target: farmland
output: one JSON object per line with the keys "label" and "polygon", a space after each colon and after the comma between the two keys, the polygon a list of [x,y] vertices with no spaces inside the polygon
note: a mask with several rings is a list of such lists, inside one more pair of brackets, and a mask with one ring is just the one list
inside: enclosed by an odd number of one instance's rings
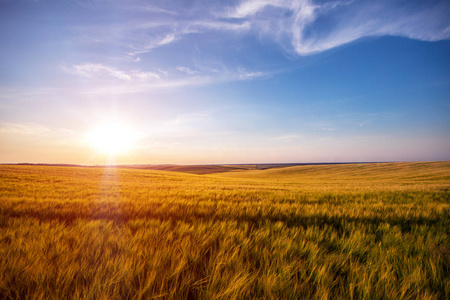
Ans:
{"label": "farmland", "polygon": [[141,169],[28,166],[0,165],[0,299],[124,299],[393,299],[448,299],[450,295],[450,162],[399,163],[297,166],[262,170],[234,170],[202,175]]}

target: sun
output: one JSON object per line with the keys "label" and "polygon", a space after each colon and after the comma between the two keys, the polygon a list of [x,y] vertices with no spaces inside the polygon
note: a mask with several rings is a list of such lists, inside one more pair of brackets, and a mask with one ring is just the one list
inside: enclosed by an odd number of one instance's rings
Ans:
{"label": "sun", "polygon": [[98,126],[88,133],[87,138],[89,144],[95,149],[100,152],[110,155],[114,155],[123,154],[133,149],[135,145],[136,139],[136,133],[126,125],[118,122],[107,122],[109,123],[104,123]]}

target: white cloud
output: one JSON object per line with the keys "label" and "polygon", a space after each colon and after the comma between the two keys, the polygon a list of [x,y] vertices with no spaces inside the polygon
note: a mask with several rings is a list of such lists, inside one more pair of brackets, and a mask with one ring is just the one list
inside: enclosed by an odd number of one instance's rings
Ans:
{"label": "white cloud", "polygon": [[[284,36],[288,37],[294,50],[301,55],[306,55],[323,51],[342,45],[366,36],[375,36],[388,35],[399,36],[428,41],[435,41],[450,38],[450,3],[444,1],[429,3],[425,5],[407,5],[401,1],[332,1],[319,4],[311,0],[278,0],[274,1],[262,0],[251,0],[241,2],[235,7],[226,12],[223,17],[242,19],[249,23],[252,29],[265,35],[273,37],[278,41]],[[276,13],[276,10],[280,11],[283,13]]]}
{"label": "white cloud", "polygon": [[84,77],[100,79],[119,79],[126,82],[133,82],[137,80],[145,81],[152,80],[157,80],[161,78],[159,74],[154,72],[144,72],[139,70],[125,71],[121,70],[101,64],[97,63],[83,63],[85,64],[75,65],[71,68],[67,68],[63,67],[66,72],[76,74]]}
{"label": "white cloud", "polygon": [[366,36],[376,36],[387,35],[400,36],[427,41],[450,39],[450,2],[421,0],[412,2],[403,0],[337,0],[333,1],[297,0],[255,0],[233,1],[231,5],[214,0],[200,3],[195,1],[186,6],[179,3],[154,2],[150,5],[143,1],[129,1],[126,5],[118,3],[109,3],[114,9],[137,12],[136,18],[116,23],[108,24],[99,23],[79,29],[86,40],[99,41],[116,46],[120,45],[127,55],[136,56],[169,45],[186,38],[191,34],[205,34],[213,32],[219,34],[249,33],[270,38],[297,53],[301,55],[306,55],[330,49]]}
{"label": "white cloud", "polygon": [[244,32],[249,30],[250,28],[250,22],[231,23],[218,20],[207,20],[203,21],[197,21],[193,22],[189,25],[192,31],[196,32],[200,32],[209,30],[220,31],[229,31]]}
{"label": "white cloud", "polygon": [[148,38],[144,43],[143,45],[141,41],[140,44],[135,44],[131,46],[133,50],[134,51],[129,52],[128,54],[132,56],[146,53],[154,49],[171,43],[177,40],[177,39],[174,33],[170,33],[166,35],[156,38],[152,37]]}
{"label": "white cloud", "polygon": [[[122,49],[129,59],[140,63],[144,68],[153,61],[137,55],[149,52],[153,49],[169,45],[193,35],[213,33],[212,37],[217,39],[219,52],[221,37],[226,34],[251,34],[277,42],[299,55],[307,55],[319,52],[345,44],[366,36],[393,35],[431,41],[450,38],[450,20],[444,16],[450,15],[450,5],[445,2],[435,2],[421,6],[404,4],[408,2],[383,0],[377,1],[339,1],[317,2],[313,0],[248,0],[238,2],[233,6],[225,6],[220,2],[212,2],[191,10],[166,4],[160,8],[156,2],[149,10],[154,18],[133,20],[125,24],[115,24],[108,31],[118,32],[114,46]],[[114,87],[120,90],[132,91],[146,89],[198,85],[239,80],[250,80],[271,75],[259,70],[247,70],[236,66],[245,65],[247,61],[234,60],[231,66],[225,61],[234,54],[227,53],[210,53],[209,44],[202,48],[203,39],[195,38],[195,47],[185,54],[182,49],[170,49],[177,53],[176,62],[167,61],[165,70],[152,69],[143,71],[130,69],[124,70],[97,63],[86,63],[74,66],[67,71],[86,77],[106,80],[114,78],[129,84],[126,88],[122,86]],[[234,48],[222,47],[224,51],[239,49],[238,44]],[[144,5],[139,1],[133,1],[134,5]],[[177,14],[168,13],[176,10]]]}
{"label": "white cloud", "polygon": [[288,6],[286,2],[287,1],[279,1],[259,0],[251,0],[247,1],[244,1],[237,6],[225,15],[231,18],[244,18],[255,14],[267,6],[281,6],[285,7]]}
{"label": "white cloud", "polygon": [[172,32],[172,34],[169,34],[165,36],[162,40],[157,43],[158,46],[160,46],[168,44],[174,41],[175,40],[175,36]]}
{"label": "white cloud", "polygon": [[[0,99],[5,100],[14,100],[14,103],[17,103],[25,101],[29,99],[33,99],[36,97],[43,96],[54,93],[58,90],[57,88],[39,87],[40,88],[32,87],[21,86],[19,87],[0,87]],[[1,104],[6,104],[5,102]]]}
{"label": "white cloud", "polygon": [[[158,69],[153,72],[134,70],[127,71],[100,64],[84,63],[86,64],[75,65],[71,68],[61,67],[67,73],[89,78],[96,79],[92,81],[92,85],[89,89],[85,89],[82,93],[87,94],[133,93],[137,93],[151,90],[173,88],[192,86],[200,86],[217,83],[244,80],[251,80],[271,76],[270,72],[249,71],[242,67],[233,68],[219,63],[215,64],[217,68],[210,69],[206,68],[198,69],[194,69],[184,66],[180,66],[166,70]],[[118,82],[114,82],[112,85],[110,79],[122,79]]]}
{"label": "white cloud", "polygon": [[95,77],[111,77],[126,81],[131,81],[132,79],[130,75],[123,72],[117,69],[102,65],[103,64],[96,64],[87,63],[79,65],[74,65],[72,71],[77,74],[90,78]]}
{"label": "white cloud", "polygon": [[128,53],[128,55],[134,56],[147,53],[154,49],[168,45],[178,41],[187,35],[195,33],[200,34],[212,31],[221,31],[244,32],[248,31],[250,28],[250,22],[244,22],[232,23],[214,19],[207,19],[203,20],[181,20],[177,22],[170,22],[162,21],[158,23],[153,22],[136,24],[135,26],[130,26],[129,33],[130,37],[132,40],[129,46],[131,49]]}
{"label": "white cloud", "polygon": [[22,134],[36,136],[40,136],[50,132],[50,129],[42,125],[34,123],[23,123],[25,124],[17,123],[12,123],[2,122],[4,123],[0,123],[0,133],[18,134]]}
{"label": "white cloud", "polygon": [[189,75],[193,75],[197,74],[197,71],[195,71],[190,68],[182,66],[178,66],[177,68],[176,66],[176,70],[180,72],[185,73]]}
{"label": "white cloud", "polygon": [[160,75],[154,72],[148,72],[134,71],[130,74],[132,77],[133,78],[137,78],[141,80],[158,79],[162,78],[160,76]]}
{"label": "white cloud", "polygon": [[261,77],[265,77],[269,75],[268,73],[260,72],[248,72],[244,71],[238,73],[237,78],[240,80],[248,80]]}
{"label": "white cloud", "polygon": [[128,3],[124,4],[126,5],[120,5],[121,8],[127,10],[137,11],[141,13],[144,12],[149,12],[157,14],[177,15],[178,13],[174,11],[157,7],[156,6],[146,5],[137,5],[133,6]]}

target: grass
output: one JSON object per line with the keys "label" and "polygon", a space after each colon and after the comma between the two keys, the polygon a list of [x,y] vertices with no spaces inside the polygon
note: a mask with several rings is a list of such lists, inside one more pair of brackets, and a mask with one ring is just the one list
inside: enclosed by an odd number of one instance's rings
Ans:
{"label": "grass", "polygon": [[154,170],[31,166],[0,166],[0,299],[311,299],[450,299],[449,257],[450,205],[450,162],[375,164],[307,166],[226,172],[217,174],[199,175]]}

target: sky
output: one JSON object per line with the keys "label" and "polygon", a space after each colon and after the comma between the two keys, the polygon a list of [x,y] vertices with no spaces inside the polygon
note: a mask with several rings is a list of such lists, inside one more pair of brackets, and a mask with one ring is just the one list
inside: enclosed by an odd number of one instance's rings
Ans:
{"label": "sky", "polygon": [[[123,164],[205,164],[412,161],[450,160],[450,1],[420,0],[339,1],[307,0],[173,0],[53,0],[0,0],[0,163],[50,163],[101,164],[111,162]],[[122,147],[118,154],[105,151],[105,147]]]}

